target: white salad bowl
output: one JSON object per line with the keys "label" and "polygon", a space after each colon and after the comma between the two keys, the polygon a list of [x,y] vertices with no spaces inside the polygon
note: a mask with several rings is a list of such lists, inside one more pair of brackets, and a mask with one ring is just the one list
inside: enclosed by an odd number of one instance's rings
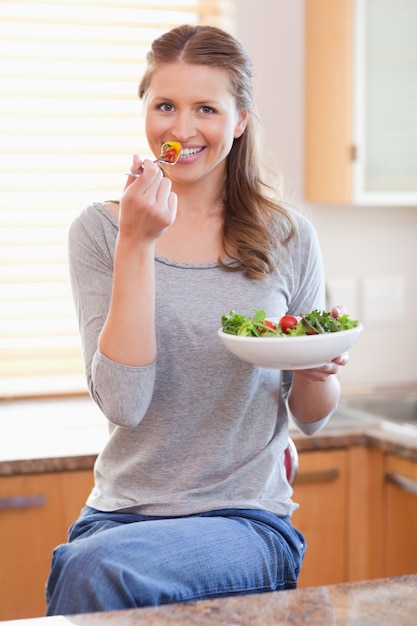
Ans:
{"label": "white salad bowl", "polygon": [[264,368],[271,369],[290,370],[305,369],[322,366],[348,350],[358,339],[363,329],[363,324],[359,323],[357,327],[347,330],[313,335],[276,337],[253,337],[233,335],[224,332],[220,329],[218,334],[224,345],[236,356],[254,365]]}

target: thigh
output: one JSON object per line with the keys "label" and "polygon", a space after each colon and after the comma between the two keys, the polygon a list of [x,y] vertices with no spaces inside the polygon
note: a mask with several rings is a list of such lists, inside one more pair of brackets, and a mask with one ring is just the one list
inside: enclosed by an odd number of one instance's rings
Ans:
{"label": "thigh", "polygon": [[[88,525],[85,516],[82,534],[75,532],[73,542],[62,547],[64,551],[56,557],[57,567],[61,560],[61,571],[65,572],[64,561],[71,559],[79,576],[85,579],[82,583],[78,577],[78,592],[102,596],[90,610],[111,610],[230,595],[278,590],[295,587],[304,551],[304,543],[300,534],[292,528],[290,521],[262,512],[225,511],[180,518],[163,519],[132,517],[126,518],[103,514],[92,516],[96,520]],[[117,519],[130,519],[128,523],[116,523]]]}

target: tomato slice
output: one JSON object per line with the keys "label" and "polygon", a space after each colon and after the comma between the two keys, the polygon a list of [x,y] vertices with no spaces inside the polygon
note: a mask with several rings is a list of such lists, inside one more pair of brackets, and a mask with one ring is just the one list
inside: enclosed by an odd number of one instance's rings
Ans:
{"label": "tomato slice", "polygon": [[284,333],[288,334],[289,330],[291,329],[298,324],[298,321],[296,317],[289,315],[285,315],[280,319],[279,324],[279,325]]}

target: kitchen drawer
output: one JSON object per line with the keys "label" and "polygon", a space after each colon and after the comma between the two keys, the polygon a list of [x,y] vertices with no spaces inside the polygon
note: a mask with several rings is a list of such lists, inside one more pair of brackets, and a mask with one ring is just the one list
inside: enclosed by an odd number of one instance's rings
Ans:
{"label": "kitchen drawer", "polygon": [[78,515],[93,484],[92,470],[84,471],[64,472],[0,477],[0,522],[1,546],[0,579],[0,620],[16,619],[41,616],[45,614],[44,588],[49,571],[52,552],[55,546],[66,541],[68,528]]}

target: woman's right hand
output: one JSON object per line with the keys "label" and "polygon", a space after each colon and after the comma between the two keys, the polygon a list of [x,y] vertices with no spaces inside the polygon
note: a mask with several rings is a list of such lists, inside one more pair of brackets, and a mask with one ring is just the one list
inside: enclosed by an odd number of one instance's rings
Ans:
{"label": "woman's right hand", "polygon": [[171,191],[171,180],[163,176],[160,168],[150,160],[143,161],[135,154],[132,165],[132,172],[144,167],[140,177],[129,176],[120,202],[119,229],[120,237],[129,238],[135,243],[144,242],[152,242],[162,235],[175,219],[177,208],[177,195]]}
{"label": "woman's right hand", "polygon": [[[144,160],[143,165],[143,172],[139,178],[129,177],[119,206],[119,232],[115,246],[112,293],[108,314],[99,338],[99,349],[105,356],[114,361],[125,365],[138,367],[150,365],[156,356],[155,303],[155,242],[174,221],[177,208],[177,195],[171,191],[171,180],[164,178],[161,169],[150,160]],[[138,157],[134,157],[132,170],[142,167],[142,162]]]}

